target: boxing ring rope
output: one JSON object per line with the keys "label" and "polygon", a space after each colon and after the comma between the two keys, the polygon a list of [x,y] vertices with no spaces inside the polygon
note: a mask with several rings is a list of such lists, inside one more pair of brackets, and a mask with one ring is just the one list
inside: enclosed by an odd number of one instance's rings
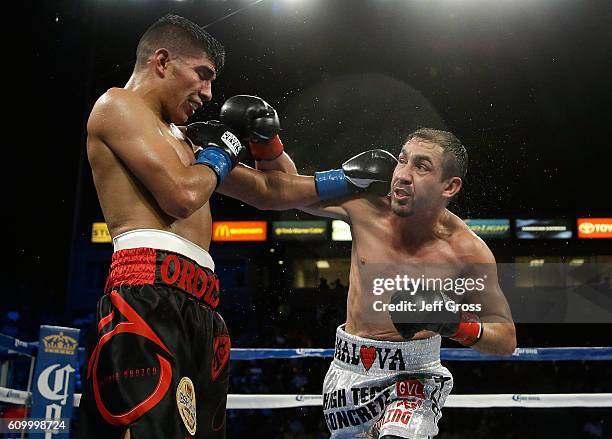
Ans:
{"label": "boxing ring rope", "polygon": [[[577,394],[489,394],[449,395],[444,407],[465,408],[521,407],[526,408],[554,408],[577,407],[612,407],[612,393],[605,393]],[[323,400],[322,395],[294,394],[229,394],[228,399],[227,409],[268,409],[291,408],[314,406],[322,406]],[[27,405],[32,397],[30,392],[11,389],[0,387],[0,401],[20,405]],[[74,407],[79,407],[81,394],[74,394]]]}
{"label": "boxing ring rope", "polygon": [[[446,361],[585,361],[612,360],[612,347],[557,347],[553,348],[517,348],[512,356],[506,357],[482,354],[470,348],[441,348],[441,360]],[[246,349],[242,348],[236,348],[231,350],[231,360],[289,359],[312,357],[320,357],[329,358],[333,357],[334,349],[313,349],[309,348],[295,349],[253,348]]]}
{"label": "boxing ring rope", "polygon": [[[586,407],[612,407],[612,393],[575,393],[573,394],[488,394],[450,395],[445,405],[446,407],[465,408],[516,407],[535,408]],[[504,357],[481,354],[469,348],[441,348],[441,359],[447,361],[601,361],[612,360],[612,347],[558,347],[554,348],[517,348],[512,356]],[[293,408],[309,406],[322,406],[322,396],[302,394],[229,394],[227,409],[262,409]],[[333,357],[334,349],[313,349],[309,348],[287,349],[257,348],[232,348],[230,357],[232,361],[240,361],[270,359],[323,358]],[[16,357],[35,357],[38,347],[38,342],[25,342],[0,333],[0,359],[8,359]],[[0,387],[0,402],[24,405],[30,404],[31,392]],[[74,406],[78,407],[81,394],[74,394]],[[81,361],[84,357],[84,349],[79,347],[79,357]]]}
{"label": "boxing ring rope", "polygon": [[[441,360],[446,361],[599,361],[612,360],[612,347],[555,347],[551,348],[517,348],[513,354],[507,357],[482,354],[470,348],[441,348]],[[231,361],[271,359],[290,359],[314,357],[327,358],[333,357],[334,349],[298,348],[291,349],[287,348],[232,348],[231,353]],[[39,342],[25,342],[0,333],[0,354],[9,354],[32,357],[36,356]],[[79,348],[79,361],[83,360],[85,355],[84,348]]]}

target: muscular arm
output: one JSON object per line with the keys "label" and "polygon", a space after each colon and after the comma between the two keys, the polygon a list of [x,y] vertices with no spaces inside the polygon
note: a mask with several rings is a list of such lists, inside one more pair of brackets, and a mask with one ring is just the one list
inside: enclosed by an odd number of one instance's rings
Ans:
{"label": "muscular arm", "polygon": [[[320,200],[315,188],[313,176],[302,176],[277,170],[268,170],[264,172],[258,169],[254,169],[243,164],[238,164],[235,169],[231,172],[218,189],[220,193],[233,197],[262,210],[284,210],[312,204]],[[288,156],[284,155],[288,161],[283,160],[278,162],[288,166],[290,162],[294,169],[296,167]]]}
{"label": "muscular arm", "polygon": [[300,207],[299,210],[317,216],[342,220],[346,222],[350,222],[350,216],[347,210],[343,205],[343,200],[331,200],[324,202],[318,202],[304,207]]}
{"label": "muscular arm", "polygon": [[342,220],[349,223],[360,218],[366,219],[371,218],[372,212],[372,208],[379,209],[384,208],[388,203],[387,197],[380,197],[372,194],[362,193],[342,197],[335,200],[320,202],[304,207],[300,207],[299,209],[312,215]]}
{"label": "muscular arm", "polygon": [[[315,202],[301,204],[293,207],[316,216],[320,216],[348,220],[348,213],[338,204],[341,200],[335,200],[327,202],[320,202],[318,195],[314,201]],[[289,174],[299,175],[297,169],[292,159],[284,152],[277,159],[269,161],[256,161],[256,168],[265,172],[272,170],[280,171]]]}
{"label": "muscular arm", "polygon": [[[267,185],[262,185],[269,190],[265,192],[257,190],[249,203],[261,209],[278,209],[297,208],[314,215],[341,219],[349,222],[348,203],[356,198],[364,198],[368,196],[364,192],[357,197],[359,191],[371,191],[370,197],[376,195],[381,199],[381,187],[386,189],[384,195],[388,193],[388,186],[384,182],[389,180],[397,161],[390,153],[382,150],[369,150],[349,159],[342,165],[343,169],[333,170],[316,174],[314,178],[297,176],[297,171],[294,164],[289,157],[283,154],[273,161],[267,162],[257,162],[258,170],[267,170],[264,177],[267,181]],[[240,199],[244,199],[239,187],[230,187],[226,185],[221,192],[231,190],[231,195]],[[234,180],[244,178],[245,174],[233,172]],[[308,187],[304,184],[300,185],[296,177],[301,179],[308,178]],[[283,171],[283,176],[270,170]],[[244,183],[253,183],[245,179]],[[319,199],[328,200],[319,203]],[[292,186],[286,187],[289,182]],[[314,196],[317,191],[319,196]]]}
{"label": "muscular arm", "polygon": [[505,356],[513,355],[512,354],[516,348],[516,336],[514,324],[506,322],[502,323],[496,322],[494,316],[486,316],[483,320],[483,335],[480,341],[472,347],[477,351],[486,354]]}
{"label": "muscular arm", "polygon": [[499,285],[495,258],[484,242],[479,239],[475,246],[475,250],[470,260],[474,265],[477,277],[486,276],[485,291],[473,293],[466,301],[482,304],[482,311],[478,313],[483,323],[483,329],[482,338],[472,347],[480,353],[505,356],[513,354],[517,344],[515,329],[509,305]]}
{"label": "muscular arm", "polygon": [[278,171],[290,174],[298,175],[298,172],[294,162],[284,151],[280,156],[273,160],[259,160],[255,162],[255,166],[257,170],[264,171]]}
{"label": "muscular arm", "polygon": [[[107,146],[151,193],[163,211],[174,218],[186,218],[206,203],[215,188],[217,179],[213,171],[207,167],[198,165],[186,166],[181,161],[169,140],[161,132],[158,119],[139,97],[128,91],[120,89],[111,89],[96,102],[88,122],[88,139],[97,139]],[[94,142],[88,143],[88,148],[93,147]]]}

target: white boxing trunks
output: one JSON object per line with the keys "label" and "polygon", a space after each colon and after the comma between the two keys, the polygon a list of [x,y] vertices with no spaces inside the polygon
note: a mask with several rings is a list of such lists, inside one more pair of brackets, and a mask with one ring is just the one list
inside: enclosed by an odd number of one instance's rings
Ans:
{"label": "white boxing trunks", "polygon": [[392,342],[366,339],[348,334],[342,326],[337,329],[334,359],[325,377],[323,389],[323,406],[326,423],[333,439],[356,438],[370,438],[374,439],[388,435],[414,439],[429,439],[438,433],[437,424],[442,415],[441,410],[453,386],[453,379],[449,370],[442,366],[440,360],[441,336],[436,336],[426,339],[403,342]]}

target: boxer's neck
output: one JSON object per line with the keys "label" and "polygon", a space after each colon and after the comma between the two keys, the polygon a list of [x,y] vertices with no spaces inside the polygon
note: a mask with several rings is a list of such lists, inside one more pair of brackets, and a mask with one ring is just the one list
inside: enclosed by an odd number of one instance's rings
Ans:
{"label": "boxer's neck", "polygon": [[435,208],[435,209],[422,210],[407,217],[401,217],[394,214],[391,218],[392,228],[397,231],[400,242],[404,244],[417,245],[430,241],[438,239],[438,234],[437,232],[440,228],[440,219],[445,213],[446,209]]}
{"label": "boxer's neck", "polygon": [[124,87],[127,90],[133,91],[143,99],[148,107],[161,118],[162,114],[162,100],[160,94],[161,87],[148,75],[144,72],[139,73],[134,71],[130,78]]}

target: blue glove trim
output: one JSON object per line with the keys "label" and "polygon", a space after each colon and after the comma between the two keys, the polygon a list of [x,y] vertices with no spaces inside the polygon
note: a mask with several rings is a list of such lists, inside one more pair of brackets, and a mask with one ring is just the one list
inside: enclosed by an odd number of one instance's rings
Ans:
{"label": "blue glove trim", "polygon": [[217,174],[218,180],[218,186],[229,173],[232,168],[232,163],[229,154],[221,149],[216,147],[209,147],[201,150],[196,159],[196,163],[208,166]]}
{"label": "blue glove trim", "polygon": [[321,200],[324,201],[344,196],[351,193],[349,183],[343,170],[341,169],[319,172],[315,172],[315,186]]}

